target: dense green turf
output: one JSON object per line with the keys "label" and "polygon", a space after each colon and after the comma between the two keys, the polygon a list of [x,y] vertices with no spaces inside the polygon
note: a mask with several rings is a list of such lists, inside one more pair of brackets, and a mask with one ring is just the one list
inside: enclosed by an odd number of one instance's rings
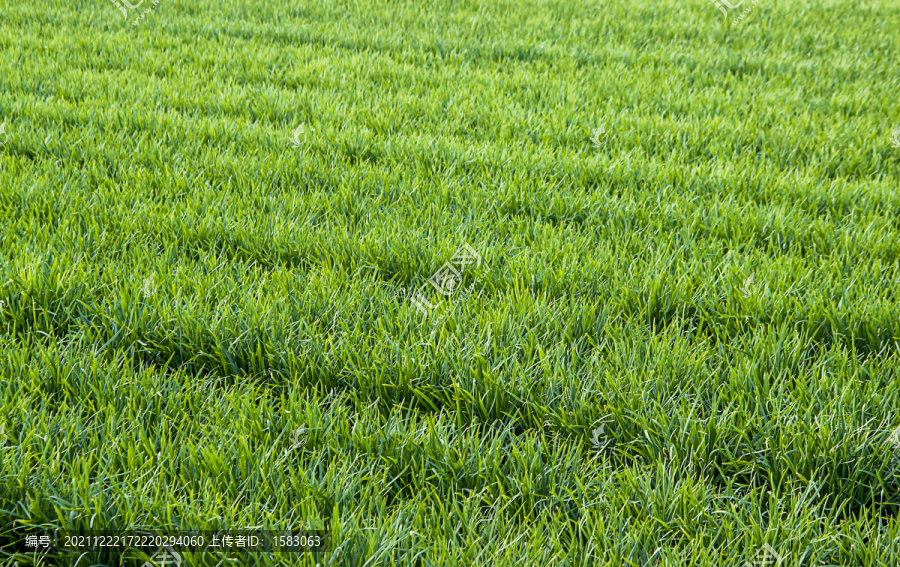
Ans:
{"label": "dense green turf", "polygon": [[[787,565],[888,565],[900,562],[900,444],[889,437],[900,424],[900,152],[889,139],[900,122],[900,6],[893,2],[749,2],[726,18],[710,1],[312,1],[162,0],[136,25],[127,19],[107,0],[0,2],[0,240],[0,546],[12,543],[30,527],[330,529],[336,550],[321,555],[255,556],[239,564],[564,566],[741,565],[769,543]],[[435,327],[407,299],[465,242],[484,258],[466,270],[463,284],[477,289]],[[224,565],[219,555],[185,555],[185,565]],[[304,425],[309,431],[305,446],[291,450],[292,432]],[[91,554],[78,565],[114,563],[109,555]],[[28,566],[33,558],[0,558]]]}

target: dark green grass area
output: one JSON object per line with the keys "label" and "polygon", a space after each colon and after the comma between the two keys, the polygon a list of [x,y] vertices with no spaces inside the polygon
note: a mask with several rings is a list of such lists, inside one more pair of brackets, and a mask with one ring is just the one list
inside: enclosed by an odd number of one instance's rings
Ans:
{"label": "dark green grass area", "polygon": [[[742,566],[769,545],[787,565],[894,565],[900,556],[900,355],[900,151],[890,140],[900,121],[900,5],[889,2],[747,2],[727,18],[709,1],[310,1],[162,0],[135,26],[108,0],[0,2],[0,209],[0,565],[140,565],[107,552],[44,559],[9,553],[33,529],[320,529],[333,535],[333,550],[315,555],[184,554],[184,565]],[[476,291],[433,326],[408,298],[465,243],[483,257],[462,279]],[[307,429],[306,444],[292,448],[299,427]]]}

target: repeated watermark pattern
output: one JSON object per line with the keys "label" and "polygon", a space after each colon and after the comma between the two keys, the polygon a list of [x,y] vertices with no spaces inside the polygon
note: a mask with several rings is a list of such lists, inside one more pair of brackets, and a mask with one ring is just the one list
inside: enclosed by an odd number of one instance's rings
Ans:
{"label": "repeated watermark pattern", "polygon": [[770,545],[766,542],[756,553],[750,561],[745,563],[743,567],[778,567],[782,561],[782,556]]}
{"label": "repeated watermark pattern", "polygon": [[433,305],[426,297],[425,292],[429,284],[440,294],[450,299],[457,294],[453,304],[459,303],[470,295],[483,276],[479,276],[471,286],[460,293],[459,289],[465,267],[474,264],[479,268],[483,259],[469,244],[463,243],[456,251],[449,262],[447,262],[436,272],[418,289],[411,293],[410,300],[425,317],[433,316],[432,323],[436,324],[448,316],[450,309],[444,309],[440,316],[436,315],[439,308],[443,307],[442,299]]}

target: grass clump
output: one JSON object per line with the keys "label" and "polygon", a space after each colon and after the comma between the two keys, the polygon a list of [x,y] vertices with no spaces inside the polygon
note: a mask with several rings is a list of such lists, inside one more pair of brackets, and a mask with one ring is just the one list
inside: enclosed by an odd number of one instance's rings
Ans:
{"label": "grass clump", "polygon": [[[326,530],[334,543],[325,554],[225,556],[211,551],[184,554],[184,565],[252,564],[267,565],[744,565],[771,549],[784,565],[889,565],[900,555],[900,388],[900,223],[900,155],[891,134],[900,125],[896,5],[840,2],[803,6],[765,1],[726,15],[707,2],[305,2],[157,2],[143,18],[105,2],[39,2],[0,9],[0,472],[0,554],[10,565],[40,562],[12,549],[32,529]],[[409,299],[465,242],[482,257],[460,282],[476,291],[433,326]],[[107,551],[47,558],[53,565],[142,563]]]}

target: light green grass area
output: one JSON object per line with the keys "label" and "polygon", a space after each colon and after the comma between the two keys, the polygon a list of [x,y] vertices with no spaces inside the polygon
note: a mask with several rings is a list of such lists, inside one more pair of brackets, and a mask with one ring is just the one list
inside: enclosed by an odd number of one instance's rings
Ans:
{"label": "light green grass area", "polygon": [[[536,566],[741,566],[770,545],[786,565],[897,565],[900,552],[900,379],[900,151],[890,140],[900,121],[900,3],[748,1],[726,19],[709,0],[310,1],[148,0],[125,18],[109,0],[0,2],[0,221],[0,565],[119,565],[116,554],[11,556],[12,545],[33,529],[321,529],[333,535],[332,550],[318,554],[228,556],[186,552],[183,565]],[[462,284],[475,290],[435,326],[408,299],[467,242],[483,260],[463,270]],[[292,448],[299,427],[307,429],[306,444]]]}

